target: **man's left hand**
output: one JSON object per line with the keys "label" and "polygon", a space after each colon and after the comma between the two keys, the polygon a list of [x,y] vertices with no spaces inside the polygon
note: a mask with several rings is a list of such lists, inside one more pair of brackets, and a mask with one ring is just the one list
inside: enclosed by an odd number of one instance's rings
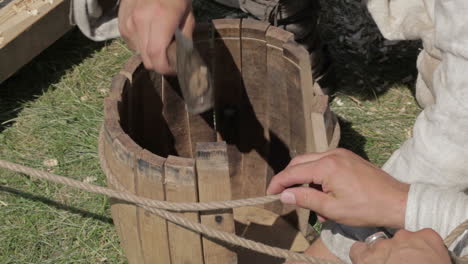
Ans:
{"label": "man's left hand", "polygon": [[356,242],[351,249],[350,256],[353,264],[403,264],[407,263],[416,264],[451,264],[449,255],[441,237],[436,232],[431,229],[424,229],[417,232],[411,232],[404,230],[398,231],[392,239],[380,239],[370,245],[360,242]]}

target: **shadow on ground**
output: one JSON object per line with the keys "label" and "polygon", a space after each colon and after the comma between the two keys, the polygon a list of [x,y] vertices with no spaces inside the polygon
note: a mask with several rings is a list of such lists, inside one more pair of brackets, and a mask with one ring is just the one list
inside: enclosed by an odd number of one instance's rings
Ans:
{"label": "shadow on ground", "polygon": [[5,81],[0,84],[0,133],[12,124],[25,103],[35,99],[53,86],[53,84],[59,82],[64,73],[73,68],[73,66],[78,64],[86,58],[91,56],[95,51],[103,47],[107,43],[103,42],[94,42],[88,39],[84,36],[76,28],[61,38],[15,74]]}
{"label": "shadow on ground", "polygon": [[60,210],[65,210],[74,214],[79,215],[86,218],[90,218],[109,224],[113,224],[112,218],[105,216],[97,214],[75,207],[64,204],[50,199],[45,197],[25,192],[12,188],[5,186],[0,186],[0,192],[4,192],[30,200],[36,202],[40,202]]}
{"label": "shadow on ground", "polygon": [[366,141],[365,137],[360,134],[352,128],[352,123],[338,116],[341,132],[341,139],[339,145],[340,148],[344,148],[350,150],[368,161],[370,159],[364,149],[365,147]]}

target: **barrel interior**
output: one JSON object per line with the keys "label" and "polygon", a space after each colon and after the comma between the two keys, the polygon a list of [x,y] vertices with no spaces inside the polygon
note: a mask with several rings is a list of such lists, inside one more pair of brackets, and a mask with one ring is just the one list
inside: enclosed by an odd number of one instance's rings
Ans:
{"label": "barrel interior", "polygon": [[212,75],[216,98],[216,108],[201,115],[191,115],[187,113],[176,77],[162,77],[154,72],[146,71],[142,65],[132,65],[136,70],[125,73],[131,75],[131,81],[127,81],[123,89],[118,109],[121,127],[138,145],[161,157],[174,156],[193,158],[196,142],[227,141],[228,147],[230,173],[234,199],[265,195],[265,190],[272,176],[284,168],[293,156],[307,151],[307,119],[305,114],[308,110],[308,101],[318,92],[311,83],[304,86],[304,80],[311,80],[310,71],[301,68],[304,61],[308,60],[307,53],[291,40],[292,34],[253,20],[223,20],[198,27],[194,37],[197,47],[208,65]]}

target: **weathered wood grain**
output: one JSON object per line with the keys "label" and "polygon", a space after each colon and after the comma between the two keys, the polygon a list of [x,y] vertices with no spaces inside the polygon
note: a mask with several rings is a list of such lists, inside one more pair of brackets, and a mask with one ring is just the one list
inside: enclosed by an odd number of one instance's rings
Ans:
{"label": "weathered wood grain", "polygon": [[261,196],[265,194],[267,168],[268,144],[268,114],[267,110],[268,96],[268,87],[264,84],[267,77],[266,57],[267,53],[266,48],[265,33],[269,26],[268,24],[253,20],[245,19],[242,22],[241,36],[242,44],[242,78],[245,90],[243,96],[240,111],[240,142],[239,147],[242,154],[242,173],[240,178],[233,178],[233,185],[240,191],[234,193],[234,198],[243,198]]}
{"label": "weathered wood grain", "polygon": [[[142,149],[138,146],[129,138],[127,134],[122,134],[112,141],[112,156],[108,159],[109,166],[116,180],[126,191],[134,194],[136,193],[135,182],[135,173],[136,157]],[[139,236],[137,216],[137,209],[135,205],[120,201],[119,201],[112,205],[116,207],[119,219],[120,231],[122,235],[120,238],[122,246],[129,263],[143,263],[143,258]]]}
{"label": "weathered wood grain", "polygon": [[[162,218],[142,208],[137,208],[139,237],[141,241],[141,247],[144,262],[142,264],[161,263],[171,263],[168,236],[167,222]],[[164,165],[165,159],[157,156],[144,149],[137,158],[136,169],[136,194],[142,197],[157,200],[165,200],[164,179]]]}
{"label": "weathered wood grain", "polygon": [[37,0],[14,0],[4,7],[0,9],[0,83],[4,81],[19,69],[62,36],[72,28],[69,22],[70,0],[57,0],[52,2]]}
{"label": "weathered wood grain", "polygon": [[[165,163],[165,186],[166,200],[174,202],[198,202],[197,187],[195,169],[195,162],[191,159],[181,158],[173,156],[169,156]],[[168,222],[168,227],[169,243],[171,255],[171,263],[180,263],[203,264],[203,258],[201,236],[180,226]],[[199,222],[199,215],[195,212],[189,212],[178,214],[194,222]]]}
{"label": "weathered wood grain", "polygon": [[[198,182],[199,202],[219,201],[226,201],[232,199],[230,181],[227,151],[227,147],[225,142],[212,142],[208,143],[198,143],[196,146],[196,163]],[[207,238],[202,239],[203,244],[204,264],[216,264],[221,263],[232,264],[237,263],[237,255],[230,249]],[[210,227],[227,232],[235,233],[233,215],[232,210],[220,210],[211,212],[204,212],[200,214],[201,223]]]}

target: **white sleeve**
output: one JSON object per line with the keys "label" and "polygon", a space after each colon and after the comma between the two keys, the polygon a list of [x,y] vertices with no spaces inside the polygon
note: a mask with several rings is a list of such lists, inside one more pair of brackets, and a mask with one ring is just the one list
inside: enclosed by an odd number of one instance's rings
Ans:
{"label": "white sleeve", "polygon": [[411,184],[406,213],[406,228],[410,230],[417,230],[427,227],[435,229],[443,236],[447,234],[460,223],[468,219],[468,200],[466,192],[468,189],[468,25],[466,18],[468,10],[468,0],[453,0],[451,1],[436,1],[435,6],[435,46],[441,51],[442,61],[434,73],[433,84],[436,102],[424,110],[417,119],[413,131],[413,137],[403,144],[401,148],[395,152],[385,165],[383,169],[399,180]]}
{"label": "white sleeve", "polygon": [[117,16],[118,12],[118,4],[111,10],[107,10],[103,11],[99,5],[98,0],[72,0],[70,12],[72,23],[76,24],[85,36],[95,41],[101,41],[119,37],[120,33],[118,27],[118,20]]}
{"label": "white sleeve", "polygon": [[468,194],[452,189],[441,189],[430,185],[417,183],[411,185],[407,207],[407,212],[405,222],[405,229],[412,231],[417,231],[424,228],[431,228],[436,231],[444,238],[454,229],[463,222],[468,220]]}

